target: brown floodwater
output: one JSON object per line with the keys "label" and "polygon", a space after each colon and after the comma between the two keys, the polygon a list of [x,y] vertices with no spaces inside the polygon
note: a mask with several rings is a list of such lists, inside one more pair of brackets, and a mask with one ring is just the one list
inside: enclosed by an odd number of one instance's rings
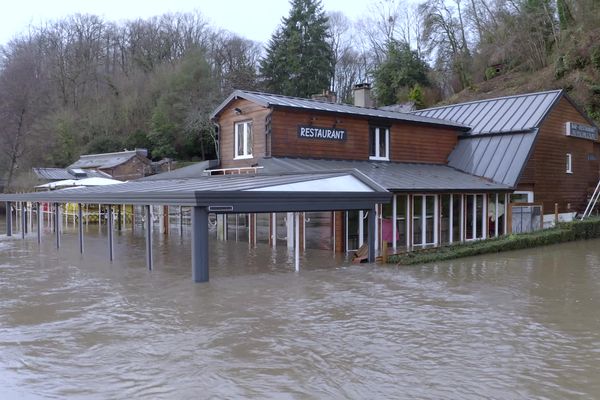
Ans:
{"label": "brown floodwater", "polygon": [[191,281],[188,229],[183,237],[155,234],[155,271],[146,271],[142,232],[125,231],[115,237],[116,260],[110,264],[105,233],[90,225],[86,234],[86,254],[78,254],[77,235],[69,229],[64,233],[60,252],[55,249],[52,234],[47,232],[40,247],[32,234],[25,240],[0,236],[0,398],[153,399],[245,398],[276,399],[483,399],[577,399],[600,398],[600,240],[586,241],[427,265],[404,267],[350,264],[327,251],[311,250],[301,261],[301,272],[293,273],[293,257],[284,246],[273,251],[263,244],[252,250],[244,243],[210,241],[211,282],[197,285]]}

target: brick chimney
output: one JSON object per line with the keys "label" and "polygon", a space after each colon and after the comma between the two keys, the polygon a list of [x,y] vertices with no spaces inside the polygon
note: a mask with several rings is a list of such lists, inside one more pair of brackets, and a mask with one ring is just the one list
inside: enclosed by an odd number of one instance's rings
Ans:
{"label": "brick chimney", "polygon": [[334,103],[338,102],[337,101],[337,96],[335,92],[328,90],[322,90],[324,91],[320,94],[314,94],[310,97],[314,100],[324,101]]}
{"label": "brick chimney", "polygon": [[354,103],[355,106],[366,107],[374,107],[374,103],[370,93],[371,89],[371,83],[360,83],[354,85],[353,89]]}

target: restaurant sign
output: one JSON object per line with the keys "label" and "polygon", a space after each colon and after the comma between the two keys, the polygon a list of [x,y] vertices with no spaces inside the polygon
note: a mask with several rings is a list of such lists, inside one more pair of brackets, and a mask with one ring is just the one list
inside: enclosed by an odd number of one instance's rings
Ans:
{"label": "restaurant sign", "polygon": [[297,131],[297,137],[305,139],[318,139],[322,140],[345,141],[347,138],[347,129],[338,129],[334,128],[322,127],[299,125]]}
{"label": "restaurant sign", "polygon": [[596,141],[598,140],[598,128],[594,127],[595,126],[584,125],[572,122],[566,122],[566,135],[569,136],[585,139]]}

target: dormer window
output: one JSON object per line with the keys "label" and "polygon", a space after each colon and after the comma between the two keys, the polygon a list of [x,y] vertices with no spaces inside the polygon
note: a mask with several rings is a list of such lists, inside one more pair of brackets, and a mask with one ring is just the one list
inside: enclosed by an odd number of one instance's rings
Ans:
{"label": "dormer window", "polygon": [[389,128],[385,127],[371,126],[369,133],[369,160],[380,160],[389,161]]}
{"label": "dormer window", "polygon": [[234,159],[245,159],[252,158],[252,126],[251,121],[246,121],[242,122],[235,123],[234,136],[235,134],[234,147]]}

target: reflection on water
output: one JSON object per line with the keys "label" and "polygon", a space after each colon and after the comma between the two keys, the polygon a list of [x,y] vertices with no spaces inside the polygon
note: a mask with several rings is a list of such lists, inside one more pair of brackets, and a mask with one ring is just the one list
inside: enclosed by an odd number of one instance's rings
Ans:
{"label": "reflection on water", "polygon": [[40,248],[34,239],[0,238],[0,389],[3,398],[278,398],[408,398],[431,399],[600,398],[600,241],[588,241],[423,266],[408,267],[354,266],[326,251],[314,250],[303,260],[301,273],[293,273],[293,258],[285,247],[249,249],[247,243],[211,242],[211,283],[192,284],[188,238],[155,236],[155,271],[145,270],[143,238],[126,230],[116,238],[116,260],[109,264],[106,238],[92,225],[86,237],[86,254],[78,255],[76,234],[66,232],[58,253],[48,232]]}

